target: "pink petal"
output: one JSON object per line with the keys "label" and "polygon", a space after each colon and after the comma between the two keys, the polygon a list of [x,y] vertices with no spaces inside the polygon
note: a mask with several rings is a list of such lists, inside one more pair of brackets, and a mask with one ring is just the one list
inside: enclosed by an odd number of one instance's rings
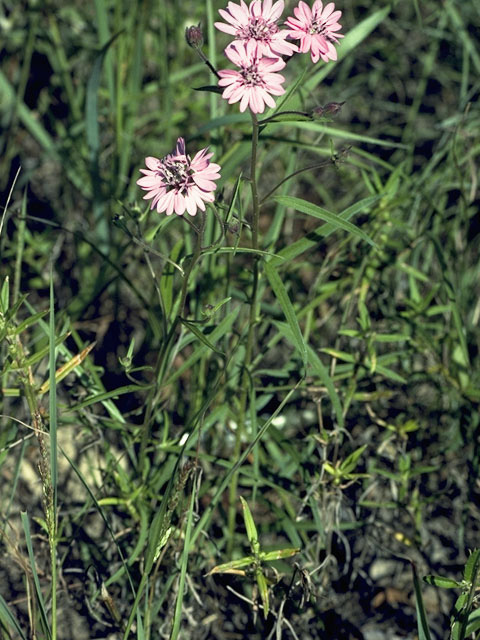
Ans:
{"label": "pink petal", "polygon": [[226,25],[223,23],[219,22],[215,22],[214,25],[217,29],[228,34],[233,35],[235,36],[237,31],[233,26]]}
{"label": "pink petal", "polygon": [[247,24],[248,20],[248,10],[245,5],[241,7],[237,5],[232,2],[229,2],[227,9],[239,24],[243,25]]}
{"label": "pink petal", "polygon": [[269,15],[269,19],[273,21],[277,21],[280,17],[284,9],[284,1],[282,0],[278,0],[273,6],[272,10],[271,10]]}
{"label": "pink petal", "polygon": [[158,158],[152,157],[148,157],[146,158],[145,159],[145,163],[148,168],[152,170],[157,170],[160,162]]}

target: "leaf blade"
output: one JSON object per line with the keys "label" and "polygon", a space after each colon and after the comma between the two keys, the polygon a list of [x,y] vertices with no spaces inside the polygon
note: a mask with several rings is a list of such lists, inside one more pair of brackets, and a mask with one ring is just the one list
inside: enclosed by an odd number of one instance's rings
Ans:
{"label": "leaf blade", "polygon": [[376,247],[376,244],[367,234],[354,224],[336,214],[307,201],[293,196],[280,196],[273,196],[273,199],[300,212],[322,220],[332,225],[336,228],[342,229],[352,234],[357,236],[372,246]]}

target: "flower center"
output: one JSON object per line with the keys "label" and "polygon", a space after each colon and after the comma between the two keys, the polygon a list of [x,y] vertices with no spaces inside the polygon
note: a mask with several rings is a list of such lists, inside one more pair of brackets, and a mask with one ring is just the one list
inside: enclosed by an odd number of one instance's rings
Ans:
{"label": "flower center", "polygon": [[325,37],[327,40],[331,40],[331,38],[326,25],[322,19],[317,20],[313,18],[309,31],[310,35],[319,35]]}
{"label": "flower center", "polygon": [[193,175],[193,171],[190,166],[190,160],[186,157],[183,158],[167,156],[162,161],[158,170],[158,174],[162,179],[165,185],[180,191],[188,189],[193,183],[191,176]]}
{"label": "flower center", "polygon": [[242,67],[241,74],[244,80],[244,84],[250,86],[263,86],[263,79],[261,75],[258,71],[258,67],[256,62],[249,67]]}
{"label": "flower center", "polygon": [[279,31],[278,26],[274,23],[266,21],[265,19],[260,17],[261,18],[251,18],[248,23],[248,25],[240,28],[237,32],[237,38],[246,40],[253,39],[259,41],[270,41],[272,36]]}

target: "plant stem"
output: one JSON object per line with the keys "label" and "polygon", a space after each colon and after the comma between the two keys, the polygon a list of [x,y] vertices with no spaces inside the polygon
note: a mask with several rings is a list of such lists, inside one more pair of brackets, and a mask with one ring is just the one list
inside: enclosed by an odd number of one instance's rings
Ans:
{"label": "plant stem", "polygon": [[171,347],[173,342],[178,325],[183,315],[188,291],[189,278],[200,256],[202,249],[202,244],[205,226],[205,214],[202,212],[200,216],[200,224],[199,228],[195,228],[197,234],[197,238],[193,254],[185,271],[177,314],[166,336],[158,355],[154,376],[154,385],[150,392],[146,402],[146,410],[144,422],[143,422],[139,456],[139,467],[140,473],[142,476],[145,469],[147,447],[150,441],[151,430],[153,421],[154,412],[162,387],[161,387],[167,366],[170,360]]}
{"label": "plant stem", "polygon": [[[234,461],[240,457],[242,440],[245,432],[247,408],[248,391],[250,384],[250,368],[255,340],[255,329],[257,310],[257,300],[259,273],[258,256],[254,256],[252,291],[250,302],[249,321],[243,371],[241,376],[239,410],[239,418],[236,431],[236,438],[234,450]],[[257,153],[259,134],[259,125],[256,115],[251,112],[252,122],[252,145],[250,169],[250,180],[252,195],[252,248],[257,251],[259,247],[259,224],[260,204],[257,181]],[[229,494],[228,532],[227,555],[231,556],[234,546],[234,539],[238,481],[238,470],[232,477]]]}
{"label": "plant stem", "polygon": [[57,582],[56,559],[57,536],[56,527],[56,513],[54,499],[54,490],[51,471],[51,459],[45,441],[50,434],[45,415],[39,404],[31,368],[27,363],[23,346],[20,338],[12,327],[6,331],[6,341],[12,353],[12,358],[17,370],[18,379],[22,385],[32,419],[32,423],[39,447],[40,460],[39,467],[43,493],[43,504],[47,529],[50,553],[52,586],[51,587],[51,623],[50,636],[51,640],[57,640]]}

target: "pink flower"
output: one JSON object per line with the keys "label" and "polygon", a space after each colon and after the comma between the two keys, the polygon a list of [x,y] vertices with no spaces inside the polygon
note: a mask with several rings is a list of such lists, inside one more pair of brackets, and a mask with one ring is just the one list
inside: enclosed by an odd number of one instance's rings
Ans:
{"label": "pink flower", "polygon": [[246,43],[234,41],[225,49],[225,53],[229,60],[238,66],[240,70],[227,70],[219,71],[219,86],[226,87],[222,95],[230,104],[240,101],[240,111],[244,112],[248,106],[253,113],[263,113],[265,106],[274,107],[276,103],[270,94],[278,96],[283,94],[286,90],[280,85],[286,80],[281,74],[275,73],[285,67],[285,62],[280,58],[261,57],[258,53],[256,43],[252,39]]}
{"label": "pink flower", "polygon": [[335,33],[342,28],[338,21],[341,17],[342,11],[334,11],[336,5],[332,2],[327,4],[324,8],[321,0],[315,0],[311,9],[306,3],[301,0],[294,10],[295,18],[289,17],[285,24],[291,29],[287,32],[291,38],[300,40],[300,52],[304,53],[310,51],[312,60],[315,64],[320,57],[326,62],[337,59],[337,54],[334,45],[344,35]]}
{"label": "pink flower", "polygon": [[220,177],[220,166],[209,161],[213,154],[208,152],[208,148],[203,149],[196,154],[193,160],[185,152],[185,142],[184,138],[178,138],[175,151],[160,160],[154,157],[146,157],[145,162],[147,169],[139,169],[145,176],[136,181],[138,185],[147,192],[143,199],[152,199],[151,209],[156,208],[159,213],[164,210],[168,216],[174,212],[178,215],[183,215],[186,210],[191,216],[195,216],[198,208],[205,212],[205,202],[214,202],[215,181]]}
{"label": "pink flower", "polygon": [[226,10],[218,10],[221,16],[229,25],[217,21],[215,25],[218,29],[235,37],[234,42],[241,42],[248,43],[251,39],[257,44],[259,55],[270,57],[279,57],[283,55],[291,56],[297,49],[296,45],[286,41],[288,31],[279,29],[277,22],[284,8],[284,0],[279,0],[272,5],[272,0],[253,0],[248,8],[244,0],[240,0],[240,6],[230,1]]}

